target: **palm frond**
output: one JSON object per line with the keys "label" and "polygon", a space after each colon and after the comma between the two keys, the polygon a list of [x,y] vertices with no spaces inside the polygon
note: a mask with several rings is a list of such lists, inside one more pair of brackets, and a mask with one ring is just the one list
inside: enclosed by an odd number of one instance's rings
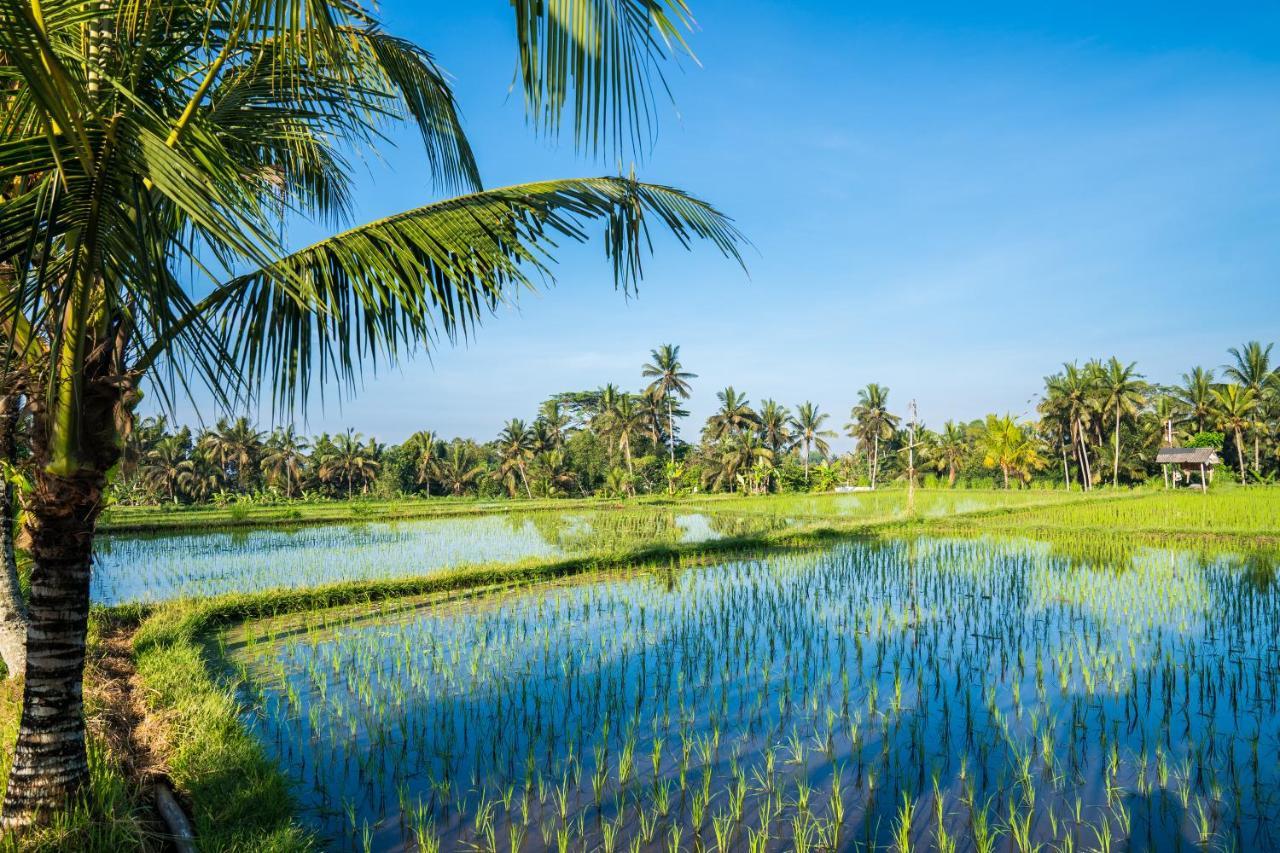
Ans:
{"label": "palm frond", "polygon": [[612,261],[616,286],[630,293],[639,282],[653,224],[660,225],[687,249],[695,239],[706,241],[740,263],[741,236],[730,220],[710,205],[673,188],[610,177],[525,184],[473,194],[411,210],[340,234],[232,281],[214,293],[200,310],[215,309],[231,355],[251,384],[270,385],[275,404],[305,403],[311,370],[318,365],[322,379],[351,384],[363,362],[390,361],[417,345],[465,336],[510,293],[553,278],[550,266],[558,240],[587,241],[589,222],[602,223],[606,254]]}
{"label": "palm frond", "polygon": [[565,111],[572,111],[573,137],[580,146],[595,153],[618,153],[626,145],[639,152],[652,143],[656,128],[655,90],[668,90],[661,66],[670,56],[691,53],[682,33],[693,28],[692,16],[684,0],[511,0],[516,19],[520,75],[527,109],[535,124],[549,133],[559,132]]}

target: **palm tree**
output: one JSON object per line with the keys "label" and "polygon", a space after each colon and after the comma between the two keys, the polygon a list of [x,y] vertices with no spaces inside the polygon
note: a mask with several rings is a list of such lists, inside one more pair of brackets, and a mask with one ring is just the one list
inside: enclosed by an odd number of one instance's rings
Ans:
{"label": "palm tree", "polygon": [[1196,365],[1189,373],[1183,373],[1181,377],[1182,383],[1180,387],[1173,389],[1174,396],[1183,408],[1188,419],[1195,422],[1197,432],[1204,432],[1206,423],[1213,418],[1215,405],[1214,390],[1215,384],[1213,371]]}
{"label": "palm tree", "polygon": [[[1260,401],[1274,381],[1277,374],[1271,365],[1271,353],[1275,344],[1262,345],[1259,341],[1251,341],[1238,349],[1233,347],[1228,350],[1233,359],[1233,363],[1224,367],[1224,372],[1229,379],[1253,393],[1256,399]],[[1253,453],[1255,470],[1261,470],[1260,442],[1261,424],[1257,424],[1253,430]]]}
{"label": "palm tree", "polygon": [[878,475],[879,450],[880,442],[892,438],[900,419],[887,411],[888,388],[871,382],[863,389],[859,391],[858,402],[851,410],[851,422],[846,425],[847,434],[872,448],[870,471],[871,488],[875,489]]}
{"label": "palm tree", "polygon": [[825,459],[830,449],[826,439],[835,435],[833,431],[823,429],[823,425],[828,419],[828,414],[820,412],[818,406],[808,401],[797,404],[797,410],[793,422],[803,448],[803,460],[805,483],[809,484],[809,470],[811,449],[817,449],[821,458]]}
{"label": "palm tree", "polygon": [[1113,356],[1101,371],[1101,389],[1104,394],[1104,409],[1114,413],[1113,487],[1118,487],[1120,448],[1120,427],[1122,416],[1136,417],[1141,407],[1145,404],[1146,384],[1136,370],[1136,362],[1125,365]]}
{"label": "palm tree", "polygon": [[493,475],[507,487],[509,496],[516,497],[516,475],[524,487],[527,497],[532,498],[527,478],[527,465],[533,460],[536,450],[533,432],[528,428],[523,420],[513,418],[505,425],[496,442],[499,464]]}
{"label": "palm tree", "polygon": [[443,445],[436,433],[428,430],[415,432],[408,438],[402,446],[414,463],[415,475],[415,482],[425,487],[427,498],[431,495],[430,481],[437,457]]}
{"label": "palm tree", "polygon": [[1066,420],[1074,449],[1083,489],[1087,491],[1092,488],[1093,480],[1087,437],[1088,430],[1093,419],[1098,395],[1098,385],[1095,371],[1087,368],[1081,369],[1075,362],[1063,364],[1063,373],[1047,380],[1050,405],[1056,408]]}
{"label": "palm tree", "polygon": [[792,418],[788,408],[771,399],[762,400],[759,414],[760,432],[763,442],[771,451],[775,459],[791,449],[794,438],[791,432]]}
{"label": "palm tree", "polygon": [[616,398],[616,402],[604,417],[600,432],[615,448],[623,457],[628,474],[634,474],[632,447],[636,439],[643,434],[645,423],[644,413],[632,394],[621,394]]}
{"label": "palm tree", "polygon": [[720,407],[708,420],[705,430],[707,437],[712,441],[718,442],[747,431],[753,430],[759,427],[760,421],[759,416],[750,406],[747,397],[738,393],[732,386],[728,386],[723,391],[717,392],[717,397],[720,402]]}
{"label": "palm tree", "polygon": [[557,400],[547,400],[541,406],[535,422],[535,429],[539,436],[539,443],[542,450],[550,450],[559,449],[563,447],[568,436],[571,420],[568,414],[564,412],[562,405]]}
{"label": "palm tree", "polygon": [[745,473],[752,470],[757,463],[762,461],[773,462],[773,452],[763,444],[757,434],[749,429],[730,434],[724,444],[710,458],[705,474],[713,488],[726,488],[730,491],[735,491],[738,484],[745,481]]}
{"label": "palm tree", "polygon": [[262,450],[263,434],[254,428],[246,417],[239,417],[233,423],[223,419],[200,439],[210,458],[227,470],[229,477],[236,480],[239,491],[247,494],[250,490],[251,478]]}
{"label": "palm tree", "polygon": [[364,442],[361,434],[348,429],[346,433],[334,439],[332,452],[322,460],[319,472],[321,478],[330,483],[345,482],[347,498],[352,498],[356,483],[360,483],[362,490],[367,490],[368,482],[376,476],[381,467],[381,447],[374,441]]}
{"label": "palm tree", "polygon": [[959,466],[968,452],[969,448],[968,436],[965,428],[949,420],[944,423],[942,432],[938,434],[935,450],[937,463],[941,466],[945,466],[948,476],[948,485],[954,487]]}
{"label": "palm tree", "polygon": [[164,493],[171,502],[178,503],[178,491],[189,482],[194,474],[194,464],[187,456],[187,449],[177,436],[170,436],[162,440],[145,455],[141,470],[143,479],[149,488]]}
{"label": "palm tree", "polygon": [[455,496],[461,496],[474,486],[484,472],[484,468],[473,445],[469,442],[459,439],[452,442],[434,465],[434,474],[448,492]]}
{"label": "palm tree", "polygon": [[1253,390],[1236,383],[1230,383],[1215,389],[1216,417],[1219,427],[1224,430],[1230,430],[1234,435],[1241,484],[1246,481],[1243,434],[1254,426],[1255,422],[1253,416],[1257,406],[1257,396]]}
{"label": "palm tree", "polygon": [[569,464],[568,456],[564,449],[558,448],[546,451],[538,459],[542,480],[545,484],[545,491],[547,496],[553,496],[566,493],[572,489],[576,482],[576,476]]}
{"label": "palm tree", "polygon": [[305,454],[308,444],[306,440],[297,434],[293,425],[274,430],[267,440],[261,462],[261,469],[273,486],[283,481],[285,497],[293,498],[297,496],[301,482],[306,459]]}
{"label": "palm tree", "polygon": [[1010,488],[1010,474],[1017,474],[1024,480],[1029,480],[1031,471],[1044,465],[1043,461],[1032,437],[1011,415],[1001,417],[991,414],[987,418],[978,439],[978,448],[983,456],[983,464],[988,467],[999,467],[1002,473],[1004,488]]}
{"label": "palm tree", "polygon": [[[0,75],[17,94],[0,106],[0,167],[5,214],[0,233],[3,362],[29,366],[41,397],[31,435],[34,484],[26,507],[32,539],[31,637],[22,715],[3,811],[6,827],[28,826],[79,792],[88,777],[81,688],[93,535],[107,476],[120,455],[120,428],[148,378],[164,400],[190,384],[207,386],[222,405],[268,394],[281,408],[306,402],[315,367],[341,388],[355,387],[362,365],[465,334],[509,293],[554,277],[546,261],[561,239],[585,240],[588,221],[601,221],[618,286],[630,292],[640,277],[651,225],[667,226],[681,243],[704,239],[735,259],[741,236],[718,210],[678,190],[620,177],[558,180],[484,191],[446,76],[423,48],[391,34],[360,0],[154,0],[150,2],[43,0],[40,4],[0,1]],[[580,147],[609,155],[644,149],[651,138],[664,60],[686,48],[682,32],[693,23],[683,0],[584,0],[511,0],[518,38],[520,88],[532,122],[550,134],[569,126]],[[347,230],[296,252],[281,221],[348,222],[352,166],[390,137],[388,120],[403,119],[418,129],[435,186],[464,193]]]}
{"label": "palm tree", "polygon": [[690,395],[691,390],[688,380],[696,378],[696,374],[684,371],[679,359],[679,345],[664,344],[651,351],[651,360],[642,367],[642,376],[655,379],[648,388],[653,392],[655,399],[666,404],[668,417],[667,430],[671,463],[675,461],[675,440],[676,434],[674,426],[673,397],[678,396],[686,400]]}

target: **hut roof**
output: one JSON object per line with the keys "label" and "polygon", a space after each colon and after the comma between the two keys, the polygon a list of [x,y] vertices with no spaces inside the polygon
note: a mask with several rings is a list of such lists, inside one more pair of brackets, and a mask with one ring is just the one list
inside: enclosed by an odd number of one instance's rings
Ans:
{"label": "hut roof", "polygon": [[1191,448],[1167,447],[1159,449],[1156,459],[1156,463],[1191,464],[1201,464],[1210,465],[1217,464],[1219,460],[1216,451],[1212,448]]}

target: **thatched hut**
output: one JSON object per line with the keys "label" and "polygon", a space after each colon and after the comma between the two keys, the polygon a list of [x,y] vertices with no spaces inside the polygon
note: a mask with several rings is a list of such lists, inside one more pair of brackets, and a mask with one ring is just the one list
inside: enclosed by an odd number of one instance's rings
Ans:
{"label": "thatched hut", "polygon": [[1167,486],[1170,481],[1170,466],[1174,467],[1172,481],[1175,486],[1182,480],[1191,486],[1193,476],[1198,469],[1200,489],[1207,492],[1207,485],[1211,478],[1213,467],[1219,464],[1220,460],[1216,450],[1208,447],[1196,448],[1164,447],[1158,451],[1156,461],[1164,466]]}

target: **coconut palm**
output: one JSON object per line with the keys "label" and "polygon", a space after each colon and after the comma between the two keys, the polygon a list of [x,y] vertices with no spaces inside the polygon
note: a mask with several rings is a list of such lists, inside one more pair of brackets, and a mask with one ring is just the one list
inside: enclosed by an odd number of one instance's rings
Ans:
{"label": "coconut palm", "polygon": [[1047,401],[1052,411],[1058,411],[1067,424],[1081,479],[1082,487],[1086,491],[1092,489],[1093,479],[1087,436],[1097,410],[1098,384],[1095,372],[1087,368],[1081,369],[1075,362],[1063,364],[1063,372],[1047,380],[1048,392]]}
{"label": "coconut palm", "polygon": [[1214,391],[1215,384],[1213,371],[1196,365],[1190,372],[1181,374],[1181,385],[1173,390],[1174,396],[1184,411],[1185,417],[1195,423],[1197,432],[1203,432],[1214,415],[1215,402]]}
{"label": "coconut palm", "polygon": [[[87,780],[81,688],[93,534],[108,473],[119,457],[120,430],[146,381],[163,401],[190,384],[207,386],[223,405],[268,395],[283,407],[306,401],[316,366],[326,381],[353,388],[363,363],[388,359],[468,331],[508,293],[550,277],[549,254],[563,238],[584,239],[590,220],[600,220],[618,285],[629,292],[639,278],[651,223],[671,228],[681,243],[703,238],[736,258],[739,235],[718,211],[678,190],[620,177],[552,181],[484,191],[445,76],[423,48],[391,34],[360,0],[107,0],[87,5],[77,0],[0,0],[0,75],[7,81],[0,135],[4,212],[0,235],[0,344],[5,361],[29,365],[41,396],[32,432],[34,485],[25,506],[32,536],[31,636],[22,717],[3,812],[6,826],[25,826],[65,801]],[[566,124],[583,148],[608,156],[644,148],[653,137],[654,97],[667,56],[685,49],[681,32],[692,23],[684,0],[568,0],[511,0],[517,34],[519,87],[533,124],[551,134]],[[417,128],[436,188],[465,193],[346,230],[297,252],[282,222],[346,223],[352,205],[351,168],[391,137],[387,124],[400,119]]]}
{"label": "coconut palm", "polygon": [[484,466],[479,459],[479,454],[472,443],[462,440],[455,440],[446,447],[444,454],[434,464],[434,475],[447,491],[454,496],[461,496],[474,487],[479,479],[484,473]]}
{"label": "coconut palm", "polygon": [[741,430],[729,434],[722,446],[716,449],[708,459],[705,475],[712,488],[736,491],[738,485],[745,483],[747,474],[761,461],[773,462],[773,452],[763,444],[759,436],[753,430]]}
{"label": "coconut palm", "polygon": [[667,432],[671,462],[675,461],[675,442],[676,434],[674,424],[673,397],[687,399],[692,391],[688,381],[698,375],[685,371],[679,360],[679,345],[665,344],[651,351],[651,360],[642,367],[642,376],[655,379],[648,388],[652,391],[655,400],[665,404],[667,411]]}
{"label": "coconut palm", "polygon": [[250,490],[250,483],[263,447],[263,434],[252,426],[246,417],[239,417],[233,423],[223,419],[218,422],[214,429],[206,433],[200,440],[209,457],[226,469],[229,478],[235,480],[240,491],[246,493]]}
{"label": "coconut palm", "polygon": [[274,486],[282,483],[285,496],[291,498],[296,497],[299,492],[306,462],[307,441],[296,433],[293,424],[273,431],[265,443],[260,466],[269,483]]}
{"label": "coconut palm", "polygon": [[759,410],[760,434],[763,442],[771,451],[775,459],[789,451],[793,444],[794,437],[791,431],[792,419],[791,414],[787,407],[771,399],[764,399]]}
{"label": "coconut palm", "polygon": [[564,494],[570,491],[576,483],[576,476],[569,464],[568,454],[561,447],[546,451],[537,458],[538,472],[541,481],[545,487],[545,494],[550,497]]}
{"label": "coconut palm", "polygon": [[546,451],[563,448],[565,442],[568,436],[571,420],[561,404],[555,400],[547,400],[541,406],[534,426],[539,438],[540,449]]}
{"label": "coconut palm", "polygon": [[347,498],[351,498],[358,483],[363,491],[367,491],[369,482],[376,477],[381,467],[381,447],[375,440],[365,442],[361,434],[350,429],[333,440],[333,450],[320,462],[319,475],[322,480],[331,484],[345,484]]}
{"label": "coconut palm", "polygon": [[811,450],[816,448],[821,458],[825,459],[830,449],[826,439],[835,436],[835,432],[823,429],[823,424],[830,418],[828,414],[820,412],[819,407],[812,402],[806,401],[797,405],[796,415],[793,419],[793,425],[803,449],[802,451],[805,482],[809,483],[809,471]]}
{"label": "coconut palm", "polygon": [[426,494],[430,498],[431,492],[430,481],[437,457],[444,445],[434,431],[415,431],[402,445],[403,450],[413,462],[415,474],[415,482],[425,488]]}
{"label": "coconut palm", "polygon": [[708,420],[705,430],[706,437],[713,442],[726,440],[744,432],[758,429],[760,422],[759,416],[750,406],[747,397],[738,393],[731,385],[716,394],[721,406]]}
{"label": "coconut palm", "polygon": [[634,474],[633,457],[633,447],[636,441],[644,433],[646,420],[644,412],[633,394],[619,394],[611,409],[604,415],[600,430],[601,434],[623,458],[628,474]]}
{"label": "coconut palm", "polygon": [[879,451],[881,441],[891,439],[894,435],[900,419],[887,411],[888,388],[875,383],[871,383],[859,392],[857,404],[851,409],[851,420],[846,426],[847,435],[856,439],[865,446],[869,445],[871,449],[870,472],[871,488],[875,489],[879,470]]}
{"label": "coconut palm", "polygon": [[517,489],[517,476],[529,499],[533,496],[527,480],[527,466],[533,459],[537,450],[533,431],[527,427],[524,421],[519,419],[512,419],[504,426],[495,443],[498,456],[498,466],[492,475],[507,488],[509,496],[515,497]]}
{"label": "coconut palm", "polygon": [[1236,383],[1229,383],[1214,389],[1216,408],[1216,422],[1220,429],[1233,432],[1241,484],[1246,481],[1245,464],[1245,453],[1243,435],[1254,427],[1257,404],[1257,396],[1253,390]]}
{"label": "coconut palm", "polygon": [[179,491],[193,479],[195,466],[187,455],[187,449],[179,436],[170,436],[163,439],[147,453],[141,467],[141,475],[148,488],[164,494],[171,502],[177,503]]}
{"label": "coconut palm", "polygon": [[1100,375],[1100,389],[1103,394],[1103,408],[1114,416],[1113,475],[1113,487],[1118,487],[1120,451],[1120,427],[1122,417],[1136,418],[1139,411],[1146,401],[1147,385],[1136,371],[1136,362],[1125,365],[1113,356],[1102,369]]}
{"label": "coconut palm", "polygon": [[1043,467],[1044,463],[1034,439],[1025,428],[1010,415],[999,417],[993,414],[987,416],[983,428],[978,435],[978,449],[983,457],[983,464],[990,468],[999,467],[1002,473],[1003,485],[1007,490],[1010,486],[1010,474],[1016,475],[1024,480],[1029,480],[1033,470]]}
{"label": "coconut palm", "polygon": [[942,431],[937,435],[934,447],[934,458],[936,466],[946,470],[948,477],[948,485],[954,488],[959,467],[969,452],[969,443],[967,431],[964,427],[949,420],[944,423]]}
{"label": "coconut palm", "polygon": [[[1259,341],[1251,341],[1239,348],[1231,347],[1228,351],[1234,361],[1223,368],[1227,378],[1253,393],[1260,402],[1276,380],[1277,370],[1272,367],[1270,356],[1275,344],[1262,345]],[[1253,446],[1254,468],[1260,471],[1261,465],[1260,444],[1262,424],[1258,423],[1253,430]]]}

